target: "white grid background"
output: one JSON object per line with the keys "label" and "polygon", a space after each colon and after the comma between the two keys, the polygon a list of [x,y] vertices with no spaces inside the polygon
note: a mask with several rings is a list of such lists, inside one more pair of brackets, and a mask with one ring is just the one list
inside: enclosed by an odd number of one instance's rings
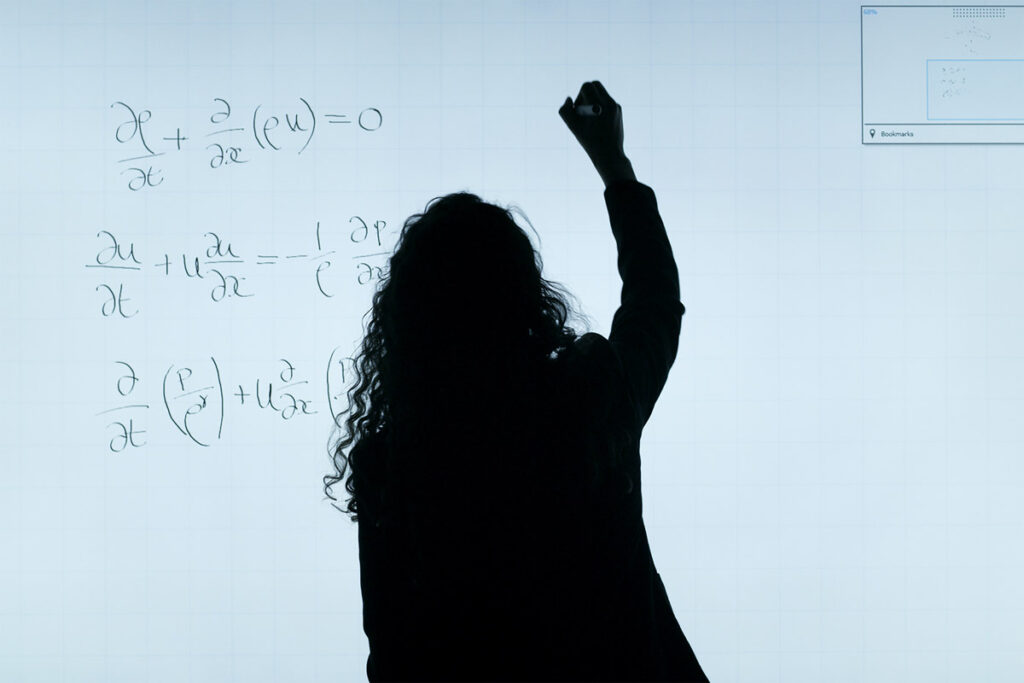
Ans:
{"label": "white grid background", "polygon": [[[14,681],[360,681],[366,668],[354,527],[322,499],[329,420],[321,378],[330,351],[357,342],[370,291],[337,275],[333,300],[316,295],[309,267],[252,267],[254,254],[310,251],[317,220],[340,252],[353,214],[397,226],[434,196],[468,187],[488,200],[521,205],[541,236],[547,276],[569,285],[605,335],[618,302],[619,284],[599,179],[556,113],[584,80],[600,79],[623,107],[627,149],[640,180],[654,187],[679,266],[685,315],[678,358],[642,441],[645,515],[654,557],[681,625],[711,681],[1012,681],[1024,667],[1023,452],[1015,419],[1024,407],[1022,180],[1018,147],[952,146],[863,147],[860,143],[859,5],[851,2],[578,2],[119,3],[41,2],[10,5],[0,32],[3,265],[4,446],[0,459],[0,679]],[[209,374],[209,357],[218,359],[228,401],[237,384],[272,381],[286,357],[308,383],[320,415],[289,421],[248,405],[227,404],[224,436],[207,449],[191,445],[166,419],[159,384],[169,365]],[[381,109],[384,124],[373,134],[323,122],[304,154],[259,150],[246,120],[257,104],[280,115],[300,111],[300,96],[322,113]],[[204,251],[213,230],[246,254],[249,300],[210,301],[209,282],[160,275],[152,263]],[[127,191],[114,130],[125,119],[115,101],[153,112],[145,129],[165,181],[141,193]],[[117,359],[130,362],[139,376],[145,446],[113,455],[104,410],[116,406]],[[247,133],[237,139],[251,163],[210,170],[206,139],[216,96],[229,100]],[[88,268],[105,229],[134,244],[145,269],[120,278]],[[131,320],[105,319],[97,284],[124,281],[139,315]],[[164,139],[180,128],[190,139],[179,153]]]}

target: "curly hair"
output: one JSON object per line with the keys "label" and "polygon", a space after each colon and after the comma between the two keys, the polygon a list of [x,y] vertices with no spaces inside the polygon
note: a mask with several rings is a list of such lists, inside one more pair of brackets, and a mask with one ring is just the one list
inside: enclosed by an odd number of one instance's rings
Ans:
{"label": "curly hair", "polygon": [[[330,488],[349,474],[344,488],[351,494],[345,511],[355,523],[368,511],[377,523],[424,482],[413,474],[439,468],[468,468],[470,462],[445,454],[445,462],[425,462],[414,453],[428,443],[472,442],[483,434],[494,436],[494,425],[483,418],[485,412],[508,417],[513,409],[537,403],[526,398],[580,334],[566,323],[571,314],[590,324],[589,318],[570,306],[571,292],[541,276],[543,261],[524,230],[513,220],[513,210],[529,221],[518,207],[505,208],[485,202],[475,194],[460,192],[430,199],[425,210],[406,219],[386,272],[374,294],[360,352],[354,360],[355,381],[348,391],[348,408],[334,416],[335,428],[341,428],[343,415],[345,432],[330,448],[335,473],[323,477],[327,497],[336,502]],[[439,491],[421,491],[421,495],[441,497]],[[543,409],[533,406],[531,414],[535,420]],[[445,428],[455,415],[458,425]],[[403,488],[402,481],[421,484]]]}

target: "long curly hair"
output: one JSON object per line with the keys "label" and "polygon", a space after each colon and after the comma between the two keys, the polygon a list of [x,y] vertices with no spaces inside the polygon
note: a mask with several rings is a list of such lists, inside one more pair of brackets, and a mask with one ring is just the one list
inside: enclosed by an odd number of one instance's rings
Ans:
{"label": "long curly hair", "polygon": [[[355,380],[348,392],[348,408],[334,416],[335,428],[346,430],[330,449],[335,472],[323,478],[326,496],[336,502],[330,488],[349,474],[344,487],[350,495],[345,511],[355,523],[368,511],[378,526],[411,495],[435,500],[454,494],[453,471],[477,466],[480,472],[495,471],[495,462],[482,462],[480,439],[495,438],[500,423],[513,415],[524,416],[514,431],[502,433],[506,442],[528,431],[522,423],[543,420],[546,411],[537,405],[537,393],[557,393],[557,381],[550,379],[560,357],[581,334],[566,324],[571,316],[580,317],[589,329],[591,320],[568,303],[576,298],[562,286],[541,276],[543,261],[524,230],[514,221],[513,210],[529,221],[518,207],[505,208],[486,202],[473,193],[459,192],[431,199],[423,213],[414,214],[405,221],[397,245],[374,296],[360,351],[354,361]],[[427,471],[446,470],[444,485],[425,486]],[[431,443],[445,443],[444,458],[439,452],[430,463],[424,454]],[[528,463],[519,463],[521,476],[537,475]]]}

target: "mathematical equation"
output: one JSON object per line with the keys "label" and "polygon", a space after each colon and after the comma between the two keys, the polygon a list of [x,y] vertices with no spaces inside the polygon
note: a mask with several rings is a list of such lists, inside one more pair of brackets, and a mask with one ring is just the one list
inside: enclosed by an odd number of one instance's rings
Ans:
{"label": "mathematical equation", "polygon": [[244,259],[246,253],[214,232],[204,232],[209,245],[201,254],[180,252],[173,256],[165,251],[161,260],[144,264],[134,242],[123,242],[113,232],[103,229],[95,234],[101,245],[90,262],[85,264],[86,268],[115,271],[122,275],[108,278],[96,285],[100,315],[106,318],[133,318],[140,312],[133,302],[125,277],[133,271],[142,274],[147,265],[154,273],[167,279],[179,278],[184,282],[205,282],[209,287],[208,296],[214,302],[253,297],[255,293],[246,276],[239,274],[244,270],[251,275],[253,271],[305,265],[318,294],[328,298],[334,297],[339,285],[338,279],[346,274],[334,265],[335,260],[343,257],[355,266],[349,273],[359,285],[367,285],[386,276],[388,267],[379,263],[391,254],[383,247],[383,237],[387,229],[387,221],[377,219],[371,224],[359,216],[352,216],[348,222],[352,227],[347,236],[347,246],[359,245],[358,254],[336,256],[337,249],[324,249],[323,240],[332,231],[322,230],[320,220],[315,223],[315,253],[310,251],[285,254],[255,253]]}
{"label": "mathematical equation", "polygon": [[976,47],[988,43],[992,38],[992,34],[978,27],[978,26],[973,20],[969,27],[956,29],[952,33],[945,36],[947,40],[958,42],[963,50],[971,54],[978,54]]}
{"label": "mathematical equation", "polygon": [[938,87],[941,91],[941,97],[946,98],[954,97],[962,93],[967,82],[967,65],[950,65],[940,67],[940,75],[938,81]]}
{"label": "mathematical equation", "polygon": [[[251,115],[237,116],[229,122],[234,113],[226,98],[213,98],[214,103],[208,125],[220,127],[202,135],[202,139],[226,136],[207,143],[204,148],[209,154],[208,166],[212,169],[222,169],[253,161],[252,153],[272,153],[291,148],[301,154],[309,145],[318,129],[316,112],[308,101],[301,97],[294,111],[275,113],[265,109],[263,103],[253,107]],[[164,180],[162,165],[148,162],[171,152],[181,152],[193,139],[185,134],[180,126],[175,126],[173,136],[161,135],[170,132],[170,128],[149,135],[147,127],[153,117],[150,109],[137,110],[128,103],[117,101],[109,106],[127,117],[115,126],[114,137],[117,143],[131,149],[130,156],[117,160],[122,169],[119,175],[126,176],[128,189],[135,192],[160,186]],[[351,120],[348,113],[321,114],[327,124],[356,124],[359,131],[370,132],[378,130],[384,121],[380,110],[374,107],[365,107]],[[237,126],[233,123],[244,121],[245,125]],[[154,140],[164,141],[161,148]]]}
{"label": "mathematical equation", "polygon": [[[285,421],[319,414],[313,388],[288,358],[279,358],[273,371],[262,377],[251,377],[239,382],[229,381],[216,357],[212,357],[200,363],[169,364],[159,382],[163,415],[188,443],[206,448],[223,438],[227,421],[248,416],[275,417]],[[115,419],[104,425],[110,436],[107,447],[110,452],[120,453],[145,447],[152,404],[143,387],[147,383],[130,362],[115,360],[116,371],[111,377],[112,398],[116,405],[96,413],[96,417],[115,415]],[[345,398],[344,388],[355,359],[340,354],[338,347],[329,355],[323,389],[332,420],[342,412],[341,403]]]}

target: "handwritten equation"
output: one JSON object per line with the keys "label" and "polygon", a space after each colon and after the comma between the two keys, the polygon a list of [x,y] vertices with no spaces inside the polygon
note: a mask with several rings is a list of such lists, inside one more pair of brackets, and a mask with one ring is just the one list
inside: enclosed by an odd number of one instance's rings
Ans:
{"label": "handwritten equation", "polygon": [[[302,96],[293,111],[273,111],[259,103],[243,116],[236,117],[228,100],[215,97],[206,126],[218,128],[201,134],[200,140],[208,140],[203,148],[209,154],[208,165],[210,169],[223,169],[253,161],[255,153],[273,153],[295,148],[300,155],[309,145],[317,131],[318,116],[312,105]],[[127,189],[136,192],[160,186],[164,181],[163,168],[157,158],[175,152],[180,152],[196,141],[176,125],[172,136],[170,126],[158,131],[152,131],[152,110],[139,109],[123,101],[111,103],[111,108],[124,117],[114,128],[114,139],[131,155],[117,161],[123,167],[119,174],[127,177]],[[319,117],[328,124],[356,124],[357,130],[372,133],[382,127],[383,119],[380,109],[367,107],[356,113],[324,113]]]}
{"label": "handwritten equation", "polygon": [[339,279],[347,275],[334,263],[339,259],[346,259],[353,267],[346,273],[359,285],[368,285],[387,276],[386,260],[392,252],[383,248],[387,222],[379,219],[370,223],[355,214],[348,221],[351,226],[345,239],[347,247],[359,246],[357,254],[339,254],[337,249],[324,249],[324,238],[330,236],[331,230],[322,229],[321,222],[317,220],[314,233],[315,249],[284,254],[245,251],[215,232],[204,232],[209,245],[200,253],[163,253],[161,260],[145,263],[135,242],[122,240],[113,232],[103,229],[95,235],[100,244],[91,261],[85,264],[86,268],[111,271],[119,274],[96,285],[98,311],[103,318],[129,319],[139,314],[139,307],[132,301],[131,288],[138,282],[128,280],[127,276],[134,272],[144,276],[144,269],[168,280],[177,278],[184,282],[206,283],[206,296],[214,302],[255,297],[255,289],[249,281],[254,271],[305,266],[317,292],[324,297],[333,298],[339,286]]}
{"label": "handwritten equation", "polygon": [[[294,362],[286,358],[280,358],[266,374],[232,381],[222,364],[213,356],[199,363],[170,363],[155,385],[159,392],[156,412],[170,423],[186,442],[196,446],[208,447],[224,437],[226,426],[230,420],[263,416],[287,421],[319,414],[316,392]],[[139,374],[131,362],[116,359],[110,378],[110,399],[115,405],[94,414],[101,419],[115,418],[104,425],[110,437],[106,447],[110,452],[119,453],[144,448],[153,405],[152,386],[147,394],[145,385],[153,383]],[[326,380],[320,391],[333,419],[341,413],[346,399],[345,386],[355,359],[340,354],[339,347],[333,350],[328,359],[326,373],[317,373]]]}
{"label": "handwritten equation", "polygon": [[941,92],[941,97],[946,98],[954,97],[960,95],[963,91],[967,83],[967,66],[964,64],[955,65],[941,66],[938,81],[938,87]]}
{"label": "handwritten equation", "polygon": [[969,26],[964,28],[958,28],[945,36],[946,40],[959,43],[961,49],[971,54],[978,54],[977,46],[987,45],[992,38],[992,33],[980,28],[973,20]]}

